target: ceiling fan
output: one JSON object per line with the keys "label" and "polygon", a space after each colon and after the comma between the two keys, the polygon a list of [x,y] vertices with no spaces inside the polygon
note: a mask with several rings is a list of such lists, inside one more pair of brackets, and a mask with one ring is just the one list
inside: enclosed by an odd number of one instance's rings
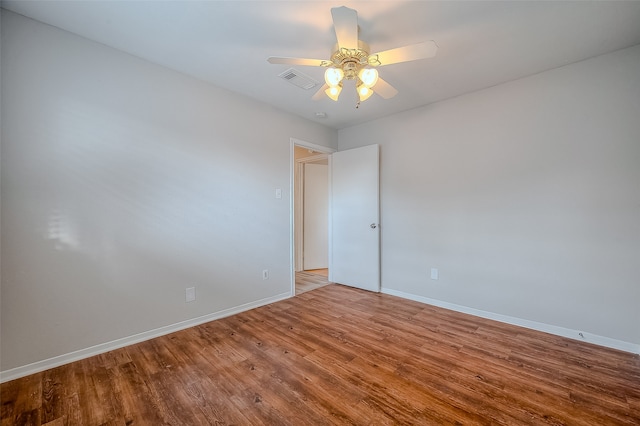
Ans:
{"label": "ceiling fan", "polygon": [[358,38],[359,29],[358,24],[357,11],[343,6],[331,9],[332,18],[337,40],[337,44],[329,60],[280,57],[269,57],[268,62],[272,64],[282,64],[326,67],[325,76],[325,83],[311,99],[318,100],[325,94],[336,102],[342,90],[344,80],[355,80],[356,88],[360,101],[366,100],[375,92],[383,98],[388,99],[394,97],[398,92],[395,88],[378,76],[377,67],[416,60],[430,58],[436,55],[437,46],[434,41],[423,42],[370,54],[369,46]]}

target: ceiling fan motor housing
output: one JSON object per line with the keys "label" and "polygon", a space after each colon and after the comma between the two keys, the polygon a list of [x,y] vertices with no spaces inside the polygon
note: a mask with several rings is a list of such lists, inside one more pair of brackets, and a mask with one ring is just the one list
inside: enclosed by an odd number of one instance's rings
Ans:
{"label": "ceiling fan motor housing", "polygon": [[353,49],[341,48],[336,44],[334,48],[334,52],[331,57],[331,61],[333,65],[342,69],[344,73],[344,78],[351,80],[357,79],[359,70],[369,64],[369,45],[359,39],[357,49]]}

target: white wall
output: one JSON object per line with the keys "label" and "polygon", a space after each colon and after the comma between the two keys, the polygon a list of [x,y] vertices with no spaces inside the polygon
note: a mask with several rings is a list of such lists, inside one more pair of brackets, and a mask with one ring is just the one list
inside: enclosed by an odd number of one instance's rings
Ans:
{"label": "white wall", "polygon": [[[382,287],[387,291],[567,329],[576,330],[633,345],[640,345],[640,46],[605,55],[527,78],[339,131],[339,150],[376,143],[381,145],[381,193]],[[429,280],[429,268],[439,268],[440,280]]]}
{"label": "white wall", "polygon": [[[2,11],[2,243],[1,370],[9,370],[217,312],[290,295],[290,205],[289,182],[291,137],[335,148],[337,132],[112,49],[9,12]],[[185,304],[185,287],[196,286],[197,302]],[[270,270],[270,280],[262,281],[262,269]],[[275,188],[283,189],[282,199],[275,199]]]}

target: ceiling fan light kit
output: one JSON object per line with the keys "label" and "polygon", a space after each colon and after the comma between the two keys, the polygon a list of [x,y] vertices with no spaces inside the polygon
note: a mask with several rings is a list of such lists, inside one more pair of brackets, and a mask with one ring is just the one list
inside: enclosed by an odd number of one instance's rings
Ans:
{"label": "ceiling fan light kit", "polygon": [[[361,102],[369,98],[373,93],[373,89],[379,78],[377,70],[368,67],[370,57],[368,51],[368,46],[363,42],[359,40],[359,49],[352,49],[340,48],[336,45],[336,50],[331,58],[332,65],[325,72],[325,81],[329,88],[327,94],[331,100],[337,101],[340,93],[343,79],[352,80],[356,80],[356,88]],[[336,90],[339,86],[340,90]]]}
{"label": "ceiling fan light kit", "polygon": [[357,90],[359,97],[360,102],[367,100],[373,93],[373,90],[365,85],[361,84],[357,86]]}
{"label": "ceiling fan light kit", "polygon": [[337,101],[342,89],[344,80],[355,80],[359,103],[368,99],[375,92],[386,100],[398,94],[396,89],[380,77],[375,67],[428,58],[435,56],[438,46],[432,41],[420,43],[370,54],[369,46],[358,38],[359,29],[355,10],[342,6],[331,10],[336,37],[338,42],[329,60],[277,57],[268,57],[268,62],[275,64],[290,64],[306,66],[317,66],[326,67],[325,76],[325,84],[311,99],[318,100],[323,91],[331,100]]}
{"label": "ceiling fan light kit", "polygon": [[341,82],[345,75],[342,69],[330,67],[325,72],[325,80],[326,84],[332,87],[338,86]]}
{"label": "ceiling fan light kit", "polygon": [[377,70],[368,68],[362,68],[359,73],[358,76],[360,80],[366,87],[371,88],[377,83],[379,76]]}
{"label": "ceiling fan light kit", "polygon": [[331,86],[326,89],[325,92],[329,98],[335,101],[337,101],[340,94],[342,90],[342,83],[338,84],[340,85]]}

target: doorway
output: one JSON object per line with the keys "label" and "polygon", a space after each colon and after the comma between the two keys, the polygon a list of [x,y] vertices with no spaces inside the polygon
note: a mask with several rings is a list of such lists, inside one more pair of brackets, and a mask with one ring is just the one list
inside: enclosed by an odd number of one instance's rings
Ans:
{"label": "doorway", "polygon": [[[329,281],[369,291],[379,292],[381,288],[380,273],[379,174],[380,169],[379,154],[379,145],[373,144],[337,152],[329,148],[291,139],[291,203],[290,207],[291,239],[291,296],[296,294],[296,273],[304,272],[304,256],[303,249],[304,235],[302,209],[300,205],[303,200],[302,173],[304,161],[312,161],[315,154],[328,157],[328,231],[328,245]],[[307,156],[296,162],[295,156],[296,146],[307,150]]]}
{"label": "doorway", "polygon": [[293,214],[292,227],[293,242],[292,247],[292,295],[300,294],[323,286],[328,284],[329,250],[329,168],[330,154],[336,150],[306,142],[292,139],[291,144],[292,172],[292,210]]}

